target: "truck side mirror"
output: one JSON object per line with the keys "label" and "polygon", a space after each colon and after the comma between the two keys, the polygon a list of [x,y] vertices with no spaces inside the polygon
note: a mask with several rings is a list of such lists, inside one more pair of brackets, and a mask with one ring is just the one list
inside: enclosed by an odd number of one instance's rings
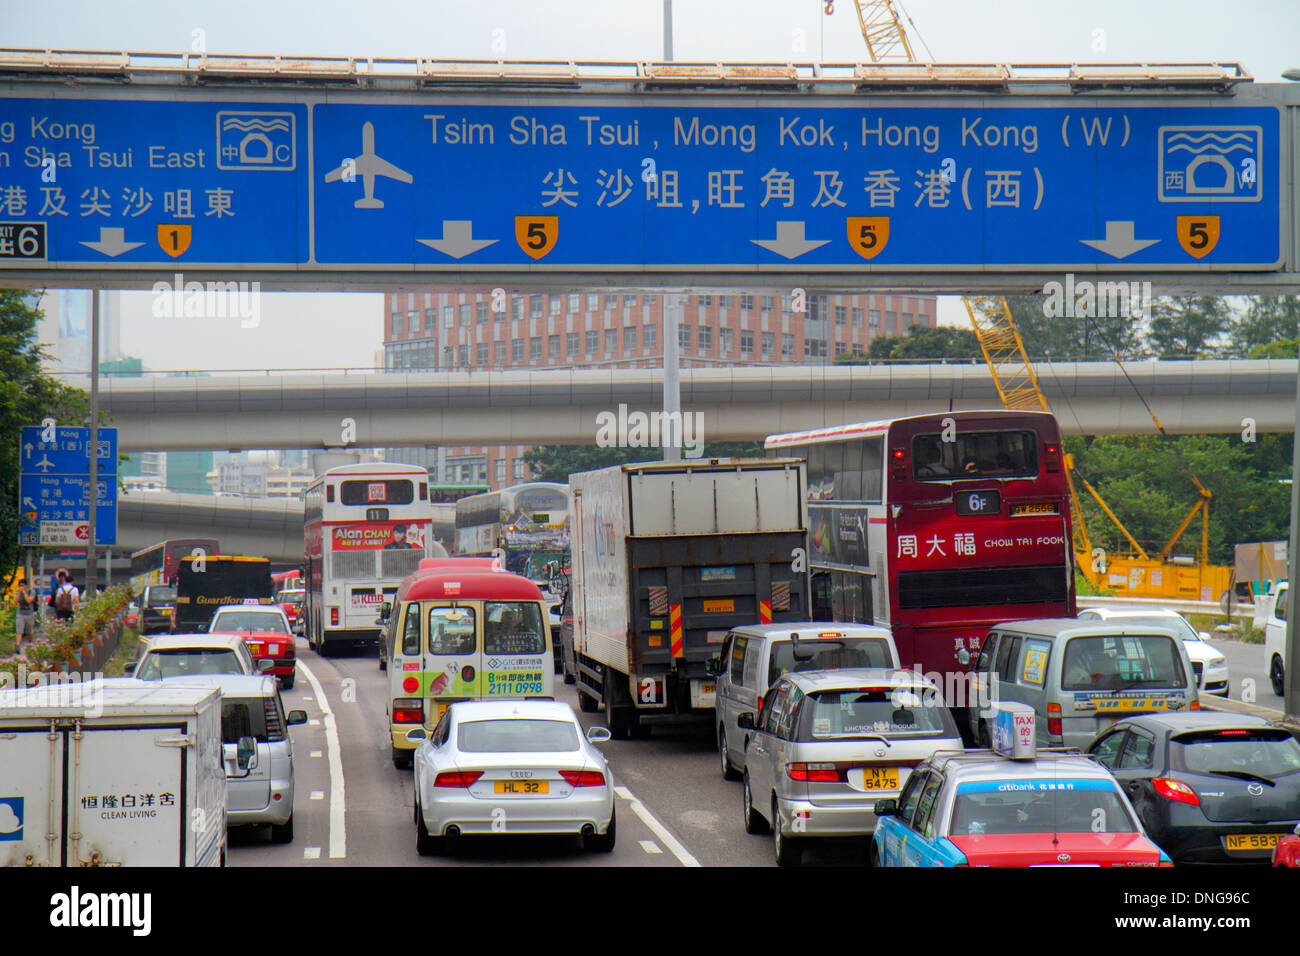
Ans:
{"label": "truck side mirror", "polygon": [[392,608],[391,602],[383,602],[380,607],[379,622],[386,622],[389,618],[391,614]]}
{"label": "truck side mirror", "polygon": [[275,667],[275,661],[268,659],[260,659],[256,662],[259,673],[268,673]]}
{"label": "truck side mirror", "polygon": [[713,677],[717,677],[721,672],[720,659],[716,657],[706,660],[704,667],[706,676]]}
{"label": "truck side mirror", "polygon": [[879,817],[892,816],[897,815],[897,799],[883,799],[875,802],[873,810],[875,816]]}
{"label": "truck side mirror", "polygon": [[738,715],[737,724],[740,729],[751,730],[755,730],[754,715],[752,712],[745,712]]}
{"label": "truck side mirror", "polygon": [[308,716],[305,710],[291,710],[287,715],[287,724],[292,725],[305,724],[308,720]]}

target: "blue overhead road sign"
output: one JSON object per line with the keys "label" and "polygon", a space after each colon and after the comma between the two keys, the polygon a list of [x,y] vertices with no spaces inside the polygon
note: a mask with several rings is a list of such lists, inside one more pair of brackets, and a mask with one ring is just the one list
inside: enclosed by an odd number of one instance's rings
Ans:
{"label": "blue overhead road sign", "polygon": [[[20,438],[20,471],[24,473],[59,475],[89,475],[89,462],[87,452],[90,440],[90,428],[82,426],[55,426],[47,428],[40,426],[22,426]],[[100,427],[98,431],[98,443],[97,468],[100,474],[117,474],[118,466],[117,428]]]}
{"label": "blue overhead road sign", "polygon": [[[23,426],[20,433],[20,493],[19,497],[20,529],[19,543],[23,545],[87,545],[89,536],[89,507],[88,503],[90,428],[81,426],[52,426]],[[96,524],[96,544],[103,546],[116,544],[117,516],[117,428],[99,428],[98,433]]]}
{"label": "blue overhead road sign", "polygon": [[294,271],[729,272],[792,273],[1154,270],[1270,271],[1283,265],[1283,210],[1291,205],[1281,160],[1282,115],[1274,106],[1126,104],[1116,96],[1039,107],[1032,96],[926,98],[927,105],[898,105],[900,98],[753,96],[725,105],[665,95],[427,97],[378,103],[308,95],[291,101],[0,99],[0,152],[0,267],[31,269],[33,259],[60,267]]}

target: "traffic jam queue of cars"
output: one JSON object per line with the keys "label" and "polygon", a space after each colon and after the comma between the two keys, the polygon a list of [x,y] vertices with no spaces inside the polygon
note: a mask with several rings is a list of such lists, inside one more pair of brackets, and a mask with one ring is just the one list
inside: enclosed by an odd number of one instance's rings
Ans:
{"label": "traffic jam queue of cars", "polygon": [[[991,628],[975,663],[970,707],[950,712],[935,681],[899,668],[888,629],[841,624],[767,625],[733,629],[716,661],[719,756],[724,779],[741,779],[743,821],[748,834],[770,834],[778,864],[796,864],[814,840],[866,837],[870,862],[882,866],[1165,866],[1200,863],[1296,863],[1300,853],[1300,745],[1293,731],[1260,718],[1198,709],[1197,681],[1182,635],[1166,627],[1071,618],[1016,622]],[[964,748],[958,720],[966,720],[967,738],[983,746]]]}

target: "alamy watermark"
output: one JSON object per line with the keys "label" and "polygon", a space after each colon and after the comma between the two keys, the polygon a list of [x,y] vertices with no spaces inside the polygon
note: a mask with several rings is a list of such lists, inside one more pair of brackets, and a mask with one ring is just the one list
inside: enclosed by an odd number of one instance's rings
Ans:
{"label": "alamy watermark", "polygon": [[656,412],[629,411],[627,404],[620,404],[617,411],[602,411],[596,415],[597,432],[596,443],[598,447],[626,447],[635,448],[664,447],[679,444],[686,459],[702,457],[704,442],[703,412]]}
{"label": "alamy watermark", "polygon": [[1149,318],[1151,313],[1152,282],[1098,281],[1083,280],[1076,283],[1074,273],[1067,273],[1064,283],[1052,281],[1045,284],[1043,290],[1044,297],[1043,310],[1045,316],[1051,318],[1112,318],[1116,317]]}
{"label": "alamy watermark", "polygon": [[214,282],[185,281],[182,273],[176,273],[172,284],[160,281],[152,287],[153,298],[152,315],[158,318],[196,317],[201,318],[240,318],[241,328],[256,328],[260,323],[260,281]]}

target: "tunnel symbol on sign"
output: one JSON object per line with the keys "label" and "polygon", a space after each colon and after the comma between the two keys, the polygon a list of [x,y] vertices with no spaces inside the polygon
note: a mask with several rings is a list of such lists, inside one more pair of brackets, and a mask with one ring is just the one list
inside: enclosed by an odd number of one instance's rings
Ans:
{"label": "tunnel symbol on sign", "polygon": [[293,113],[252,111],[222,111],[217,113],[217,167],[223,170],[253,170],[292,171],[296,164],[295,136],[296,118]]}
{"label": "tunnel symbol on sign", "polygon": [[1158,195],[1161,202],[1189,202],[1212,198],[1222,201],[1257,202],[1262,198],[1261,154],[1262,150],[1262,128],[1255,126],[1167,126],[1158,129],[1159,180]]}

